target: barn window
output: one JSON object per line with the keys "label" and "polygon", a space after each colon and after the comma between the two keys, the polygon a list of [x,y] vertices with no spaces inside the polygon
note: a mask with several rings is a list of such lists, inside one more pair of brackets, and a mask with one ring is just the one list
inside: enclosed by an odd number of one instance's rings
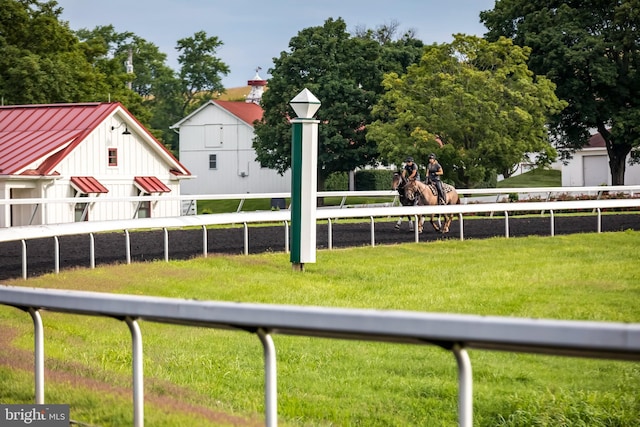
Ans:
{"label": "barn window", "polygon": [[215,154],[210,154],[209,157],[209,169],[217,169],[217,155]]}
{"label": "barn window", "polygon": [[[134,178],[134,185],[139,191],[139,196],[166,193],[171,192],[171,189],[155,176],[138,176]],[[145,200],[138,201],[138,204],[134,216],[138,218],[150,218],[152,213],[152,206],[151,201]]]}
{"label": "barn window", "polygon": [[118,164],[117,152],[117,148],[108,148],[108,166],[113,167],[117,166]]}
{"label": "barn window", "polygon": [[137,211],[137,218],[150,218],[151,216],[151,202],[149,201],[141,201],[139,204]]}
{"label": "barn window", "polygon": [[[75,222],[81,222],[89,220],[88,216],[88,212],[89,204],[87,203],[76,203],[74,207],[74,218]],[[79,197],[84,198],[88,197],[89,194],[84,193],[76,195]]]}
{"label": "barn window", "polygon": [[[88,198],[90,194],[96,195],[105,194],[110,191],[95,178],[91,176],[73,176],[70,180],[71,187],[74,191],[74,197],[79,199],[77,203],[74,204],[74,219],[76,222],[89,221],[89,213],[90,205],[94,202],[88,202]],[[85,200],[79,200],[83,198]]]}

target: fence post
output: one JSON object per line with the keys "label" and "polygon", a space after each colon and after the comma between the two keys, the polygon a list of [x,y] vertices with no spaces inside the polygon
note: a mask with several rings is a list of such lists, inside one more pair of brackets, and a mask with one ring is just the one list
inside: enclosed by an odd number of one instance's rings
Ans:
{"label": "fence post", "polygon": [[273,427],[277,426],[277,373],[275,347],[269,332],[262,328],[258,328],[257,333],[263,346],[265,370],[265,425],[268,427]]}
{"label": "fence post", "polygon": [[45,404],[44,395],[44,333],[42,320],[39,311],[30,307],[28,311],[32,318],[34,325],[34,366],[35,388],[35,404]]}
{"label": "fence post", "polygon": [[459,344],[455,344],[452,349],[457,361],[458,369],[459,382],[458,399],[458,409],[459,427],[472,427],[473,423],[473,407],[472,403],[473,397],[472,386],[473,388],[472,369],[469,356],[465,348]]}
{"label": "fence post", "polygon": [[143,374],[143,348],[140,328],[136,320],[126,316],[125,320],[130,330],[132,338],[132,367],[133,389],[133,401],[134,411],[133,415],[134,421],[134,427],[144,427],[144,397]]}

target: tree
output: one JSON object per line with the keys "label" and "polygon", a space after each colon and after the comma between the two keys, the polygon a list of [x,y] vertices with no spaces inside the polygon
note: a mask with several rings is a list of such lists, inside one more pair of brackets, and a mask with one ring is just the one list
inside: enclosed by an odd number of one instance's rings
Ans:
{"label": "tree", "polygon": [[42,2],[34,0],[0,0],[0,94],[4,103],[19,104],[91,101],[99,94],[105,93],[107,85],[103,76],[94,70],[86,59],[77,39],[67,25],[59,21],[61,10],[55,1]]}
{"label": "tree", "polygon": [[377,119],[369,128],[369,139],[376,141],[381,154],[389,163],[400,164],[409,153],[421,164],[426,164],[429,152],[437,153],[440,163],[445,165],[445,179],[467,188],[489,184],[491,176],[497,172],[509,176],[517,165],[531,152],[541,153],[540,162],[544,163],[555,157],[555,151],[550,144],[545,127],[548,114],[558,112],[565,105],[554,95],[554,86],[547,78],[534,76],[526,66],[528,49],[515,46],[507,38],[491,43],[476,37],[456,35],[452,43],[426,46],[420,63],[412,66],[400,77],[396,72],[386,75],[383,83],[387,91],[374,110]]}
{"label": "tree", "polygon": [[212,99],[215,93],[224,91],[220,74],[227,75],[229,71],[229,67],[214,55],[216,51],[223,43],[216,37],[208,37],[205,31],[198,31],[194,36],[178,40],[176,49],[180,52],[178,61],[181,66],[179,77],[181,92],[184,98],[182,111],[183,116],[198,107],[198,101]]}
{"label": "tree", "polygon": [[589,130],[597,129],[605,139],[613,185],[624,185],[625,162],[628,155],[640,146],[640,31],[640,0],[593,0],[588,2],[559,0],[498,0],[493,10],[482,12],[480,16],[489,31],[486,36],[491,41],[503,36],[512,38],[516,44],[532,48],[528,66],[536,73],[545,75],[556,83],[558,96],[568,101],[570,105],[553,121],[558,134],[558,145],[565,158],[588,143]]}
{"label": "tree", "polygon": [[[166,54],[160,52],[157,46],[130,32],[117,33],[112,25],[108,25],[89,30],[84,29],[76,32],[82,41],[87,57],[96,69],[100,70],[106,77],[112,90],[111,98],[121,101],[154,135],[176,154],[179,150],[179,140],[177,134],[168,128],[181,119],[205,100],[211,99],[214,92],[223,91],[220,74],[228,74],[228,67],[212,54],[221,43],[215,36],[210,38],[203,32],[197,32],[194,37],[181,39],[177,43],[177,49],[182,52],[179,58],[181,69],[179,75],[166,65]],[[132,56],[133,73],[128,72],[125,63]]]}
{"label": "tree", "polygon": [[[112,25],[106,26],[98,26],[92,30],[82,29],[76,32],[86,56],[94,68],[103,74],[108,84],[108,99],[121,102],[143,124],[161,141],[170,149],[177,145],[177,139],[172,132],[168,132],[168,124],[157,120],[157,105],[166,100],[158,95],[161,91],[161,82],[168,78],[177,84],[177,79],[174,72],[166,64],[166,54],[160,52],[157,46],[130,32],[117,33]],[[127,70],[126,62],[131,54],[133,70]]]}
{"label": "tree", "polygon": [[[396,49],[396,44],[389,41],[389,47],[384,47],[370,35],[351,37],[343,20],[328,18],[322,27],[312,27],[304,29],[291,39],[289,45],[290,51],[281,53],[279,57],[274,59],[274,68],[270,70],[269,90],[264,93],[262,100],[264,111],[263,120],[255,125],[256,136],[253,146],[262,165],[284,173],[291,165],[291,126],[288,119],[296,116],[288,103],[303,89],[307,87],[323,104],[315,117],[321,122],[319,128],[318,182],[320,190],[324,188],[324,181],[331,172],[352,170],[358,167],[377,164],[378,155],[376,146],[366,140],[367,125],[371,120],[371,111],[382,91],[380,84],[384,72],[391,67],[402,68],[398,63],[385,63],[384,49]],[[399,42],[397,46],[403,46],[406,58],[418,58],[422,43]]]}

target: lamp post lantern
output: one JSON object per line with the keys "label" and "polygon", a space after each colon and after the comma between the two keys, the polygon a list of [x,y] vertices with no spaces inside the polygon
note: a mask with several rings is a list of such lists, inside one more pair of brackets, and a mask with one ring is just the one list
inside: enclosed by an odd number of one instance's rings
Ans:
{"label": "lamp post lantern", "polygon": [[289,102],[298,117],[291,120],[292,126],[292,178],[291,201],[291,245],[290,260],[295,271],[304,271],[304,264],[316,262],[316,220],[317,198],[317,167],[318,145],[318,120],[312,119],[322,103],[306,88]]}

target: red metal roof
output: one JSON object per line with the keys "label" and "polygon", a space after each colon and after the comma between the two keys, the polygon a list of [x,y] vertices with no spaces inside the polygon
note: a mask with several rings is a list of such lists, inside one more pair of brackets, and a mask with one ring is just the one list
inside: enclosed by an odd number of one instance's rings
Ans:
{"label": "red metal roof", "polygon": [[[40,158],[48,157],[50,158],[38,167],[40,174],[46,174],[51,172],[50,168],[56,164],[91,131],[114,110],[122,105],[118,103],[88,103],[84,104],[60,104],[40,105],[0,106],[0,174],[14,174]],[[49,157],[54,153],[58,154],[54,158]]]}
{"label": "red metal roof", "polygon": [[605,147],[606,145],[604,139],[600,133],[598,132],[590,137],[588,142],[585,148],[590,148]]}
{"label": "red metal roof", "polygon": [[71,177],[71,184],[79,191],[86,194],[103,193],[108,193],[109,190],[101,184],[98,180],[93,177]]}
{"label": "red metal roof", "polygon": [[155,193],[159,193],[170,192],[171,190],[163,183],[156,177],[150,176],[138,176],[134,178],[135,184],[141,189],[147,193],[151,194]]}
{"label": "red metal roof", "polygon": [[261,120],[263,116],[263,111],[262,107],[252,102],[230,101],[215,100],[213,102],[231,113],[253,127],[255,121]]}
{"label": "red metal roof", "polygon": [[[54,168],[79,144],[98,126],[118,109],[130,120],[140,126],[140,130],[145,133],[149,141],[165,153],[170,160],[170,166],[175,175],[190,175],[189,171],[119,102],[112,103],[92,103],[4,106],[0,106],[0,175],[44,175],[55,174]],[[31,164],[39,160],[43,161],[35,170],[24,170]]]}

